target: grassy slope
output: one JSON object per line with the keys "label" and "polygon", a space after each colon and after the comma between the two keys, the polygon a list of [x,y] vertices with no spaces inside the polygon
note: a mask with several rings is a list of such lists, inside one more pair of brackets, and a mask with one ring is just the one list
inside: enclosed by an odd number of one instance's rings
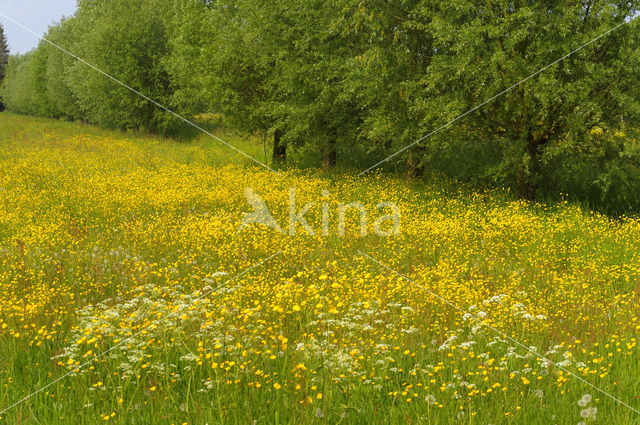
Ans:
{"label": "grassy slope", "polygon": [[[1,416],[0,423],[192,423],[482,423],[573,424],[582,420],[577,401],[590,392],[598,423],[637,424],[640,416],[566,373],[570,371],[638,409],[639,369],[637,348],[640,221],[633,219],[616,221],[564,204],[548,207],[526,205],[500,193],[468,193],[440,184],[420,187],[378,173],[362,179],[348,172],[324,177],[313,171],[290,171],[277,175],[248,163],[229,149],[204,139],[183,143],[105,131],[77,124],[0,114],[0,320],[0,406],[6,406],[69,371],[73,374]],[[298,205],[315,202],[307,216],[313,229],[320,230],[320,202],[330,202],[331,224],[329,236],[285,235],[259,227],[237,230],[246,206],[245,186],[262,196],[283,228],[287,227],[289,187],[298,189]],[[360,201],[367,207],[369,232],[380,214],[375,204],[389,200],[401,207],[401,233],[393,237],[360,236],[353,215],[344,237],[334,229],[338,202]],[[203,299],[198,296],[226,280],[220,271],[233,276],[281,249],[280,255]],[[439,296],[435,297],[358,254],[361,249]],[[566,370],[555,368],[506,338],[504,334],[530,346]],[[236,138],[233,143],[261,159],[262,145]],[[128,342],[82,370],[77,366],[124,340]],[[441,299],[484,319],[494,330],[482,326]]]}

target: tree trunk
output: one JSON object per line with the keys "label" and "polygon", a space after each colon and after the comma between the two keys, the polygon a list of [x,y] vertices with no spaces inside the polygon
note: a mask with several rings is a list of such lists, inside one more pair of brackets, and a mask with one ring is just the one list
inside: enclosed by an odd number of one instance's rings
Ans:
{"label": "tree trunk", "polygon": [[335,145],[335,140],[331,140],[323,147],[322,156],[322,167],[323,171],[327,171],[335,167],[337,158],[336,150]]}
{"label": "tree trunk", "polygon": [[525,153],[530,163],[522,165],[518,178],[518,186],[517,195],[521,198],[533,201],[536,197],[539,188],[541,175],[541,149],[548,141],[548,135],[537,134],[534,132],[529,134],[525,148]]}
{"label": "tree trunk", "polygon": [[281,136],[282,138],[282,133],[279,129],[275,129],[273,137],[273,149],[272,160],[273,164],[284,164],[286,161],[286,145],[282,143]]}
{"label": "tree trunk", "polygon": [[407,173],[408,177],[413,178],[418,178],[423,176],[425,171],[422,161],[424,153],[424,147],[416,147],[409,152],[409,156],[407,160]]}

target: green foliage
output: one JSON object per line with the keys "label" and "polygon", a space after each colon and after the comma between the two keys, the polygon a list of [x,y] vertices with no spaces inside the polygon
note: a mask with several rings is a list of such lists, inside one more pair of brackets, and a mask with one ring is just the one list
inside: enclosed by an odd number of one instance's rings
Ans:
{"label": "green foliage", "polygon": [[12,55],[9,59],[7,66],[2,95],[3,102],[9,110],[19,113],[33,115],[38,115],[40,106],[37,102],[38,96],[32,78],[34,74],[33,67],[34,63],[33,59],[34,53],[32,52],[22,55]]}
{"label": "green foliage", "polygon": [[[72,58],[47,43],[41,43],[37,48],[24,55],[14,55],[10,57],[6,72],[6,79],[3,85],[2,95],[4,103],[11,111],[27,114],[60,118],[65,117],[78,117],[77,109],[68,89],[65,79],[68,64]],[[60,25],[49,28],[46,38],[57,43],[62,43],[61,38],[64,34]]]}
{"label": "green foliage", "polygon": [[[471,113],[398,155],[386,164],[415,173],[444,174],[472,184],[505,186],[527,199],[559,198],[563,193],[614,213],[640,209],[640,201],[635,196],[637,161],[633,142],[609,145],[604,154],[589,131],[597,127],[630,133],[640,125],[640,60],[639,1],[531,2],[461,0],[451,1],[416,0],[357,2],[346,0],[323,2],[315,0],[257,2],[253,0],[152,0],[81,0],[75,15],[50,29],[47,37],[123,83],[183,115],[221,114],[226,127],[245,132],[274,135],[274,161],[292,148],[329,168],[335,164],[336,152],[345,153],[343,160],[352,163],[368,155],[383,159],[473,109]],[[184,125],[156,105],[44,42],[33,53],[12,59],[4,91],[8,106],[16,112],[87,121],[112,128],[170,132]],[[577,174],[575,164],[588,168]],[[626,22],[590,44],[593,39]]]}
{"label": "green foliage", "polygon": [[542,175],[549,176],[548,184],[542,189],[548,197],[555,195],[554,190],[569,195],[572,199],[580,201],[611,214],[631,213],[638,210],[640,203],[640,139],[639,134],[628,135],[620,131],[606,131],[596,126],[586,137],[577,139],[568,137],[551,144],[545,151],[542,159],[543,167]]}
{"label": "green foliage", "polygon": [[[80,1],[72,29],[76,33],[75,44],[71,50],[78,56],[102,71],[152,99],[164,104],[170,96],[170,82],[162,61],[167,50],[168,37],[167,30],[167,10],[172,2],[166,1],[115,0],[107,2]],[[71,67],[69,75],[69,84],[80,109],[89,121],[111,128],[134,128],[154,131],[166,128],[170,122],[166,113],[150,102],[77,60]]]}
{"label": "green foliage", "polygon": [[[478,105],[619,24],[636,14],[639,2],[592,2],[584,3],[496,1],[492,2],[456,1],[427,6],[422,1],[409,13],[427,44],[432,38],[431,57],[425,70],[402,82],[412,90],[405,94],[409,109],[420,117],[419,134],[426,134]],[[549,143],[568,134],[580,140],[595,125],[616,125],[622,117],[627,122],[639,123],[637,90],[628,90],[637,86],[640,59],[638,22],[634,21],[610,34],[483,106],[462,120],[419,145],[425,153],[423,161],[427,168],[438,168],[441,161],[459,160],[462,155],[478,154],[478,144],[491,151],[497,147],[497,154],[479,156],[477,176],[479,181],[490,180],[516,189],[521,196],[533,198],[538,196],[548,177],[541,173],[541,157]],[[398,36],[397,50],[414,52],[407,38]]]}
{"label": "green foliage", "polygon": [[[76,62],[74,58],[50,44],[42,44],[38,49],[45,49],[46,59],[46,73],[45,77],[46,83],[44,90],[53,111],[52,115],[57,118],[76,119],[82,119],[83,117],[80,108],[71,88],[69,77],[72,68]],[[50,28],[46,36],[48,40],[60,46],[68,46],[73,44],[73,33],[68,30],[73,24],[73,18]]]}
{"label": "green foliage", "polygon": [[[533,199],[558,196],[567,190],[574,197],[609,210],[623,211],[640,208],[640,201],[626,192],[636,189],[637,161],[627,146],[610,147],[609,155],[618,159],[597,161],[573,151],[558,159],[559,151],[545,152],[561,140],[569,139],[592,144],[588,131],[596,126],[611,128],[636,127],[640,124],[640,58],[638,21],[629,22],[638,14],[639,2],[592,1],[575,3],[551,2],[473,1],[447,2],[374,2],[354,8],[344,29],[359,34],[369,46],[348,78],[365,106],[362,134],[372,149],[388,154],[414,142],[477,106],[481,107],[396,158],[434,173],[442,173],[480,185],[495,184],[512,188],[522,197]],[[591,168],[580,176],[543,164],[543,158],[579,163]],[[628,22],[552,67],[547,65],[624,22]],[[543,69],[541,73],[508,91],[502,91]],[[576,178],[582,183],[580,189],[573,183]]]}
{"label": "green foliage", "polygon": [[270,98],[266,84],[269,70],[274,63],[260,63],[265,58],[260,56],[262,45],[253,45],[252,33],[253,25],[248,25],[245,6],[241,1],[222,1],[209,4],[195,0],[191,0],[177,5],[174,22],[174,36],[171,43],[172,54],[168,59],[168,68],[175,88],[174,101],[182,110],[191,115],[216,111],[224,114],[226,124],[234,128],[246,131],[268,130],[272,123],[270,110],[261,105]]}
{"label": "green foliage", "polygon": [[[169,0],[146,1],[132,0],[114,0],[108,2],[80,1],[75,16],[51,27],[45,38],[134,89],[160,103],[166,103],[171,96],[171,85],[164,61],[168,50],[168,24],[173,2]],[[4,90],[8,106],[15,112],[62,118],[81,119],[110,128],[143,129],[150,131],[167,131],[176,125],[176,120],[155,105],[44,40],[36,49],[27,55],[16,57],[8,75]]]}
{"label": "green foliage", "polygon": [[9,55],[9,47],[8,47],[6,35],[5,35],[3,26],[0,23],[0,84],[5,76],[5,72],[8,61]]}

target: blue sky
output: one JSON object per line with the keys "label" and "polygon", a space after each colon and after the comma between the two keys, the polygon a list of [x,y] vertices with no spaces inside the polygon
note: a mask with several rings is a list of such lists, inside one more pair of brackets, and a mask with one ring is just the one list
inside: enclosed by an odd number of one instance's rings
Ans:
{"label": "blue sky", "polygon": [[[64,16],[69,16],[73,14],[76,8],[76,0],[0,0],[0,12],[10,17],[39,34],[43,34],[51,24],[58,21]],[[38,43],[37,37],[4,18],[0,15],[0,22],[4,27],[11,53],[24,53],[35,47]]]}

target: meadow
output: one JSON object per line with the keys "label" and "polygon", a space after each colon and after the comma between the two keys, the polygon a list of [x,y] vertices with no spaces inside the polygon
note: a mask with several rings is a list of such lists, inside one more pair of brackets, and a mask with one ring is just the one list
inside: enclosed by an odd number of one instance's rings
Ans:
{"label": "meadow", "polygon": [[[423,184],[375,171],[362,177],[347,169],[330,173],[292,167],[277,174],[251,164],[244,158],[211,140],[178,141],[102,130],[86,125],[1,113],[0,126],[0,424],[495,424],[640,424],[640,352],[636,341],[640,326],[640,218],[610,218],[565,202],[547,205],[526,203],[498,189],[479,192],[437,179]],[[345,234],[310,235],[298,228],[294,236],[257,225],[238,229],[244,214],[251,210],[244,197],[247,186],[263,198],[282,227],[287,225],[290,187],[295,187],[299,203],[316,202],[307,215],[313,229],[321,228],[320,202],[328,202],[333,227],[337,204],[360,201],[374,219],[378,202],[395,202],[401,213],[399,233],[385,238],[372,232],[362,237],[356,214],[349,214]],[[229,141],[262,160],[263,147],[258,141],[236,137]]]}

